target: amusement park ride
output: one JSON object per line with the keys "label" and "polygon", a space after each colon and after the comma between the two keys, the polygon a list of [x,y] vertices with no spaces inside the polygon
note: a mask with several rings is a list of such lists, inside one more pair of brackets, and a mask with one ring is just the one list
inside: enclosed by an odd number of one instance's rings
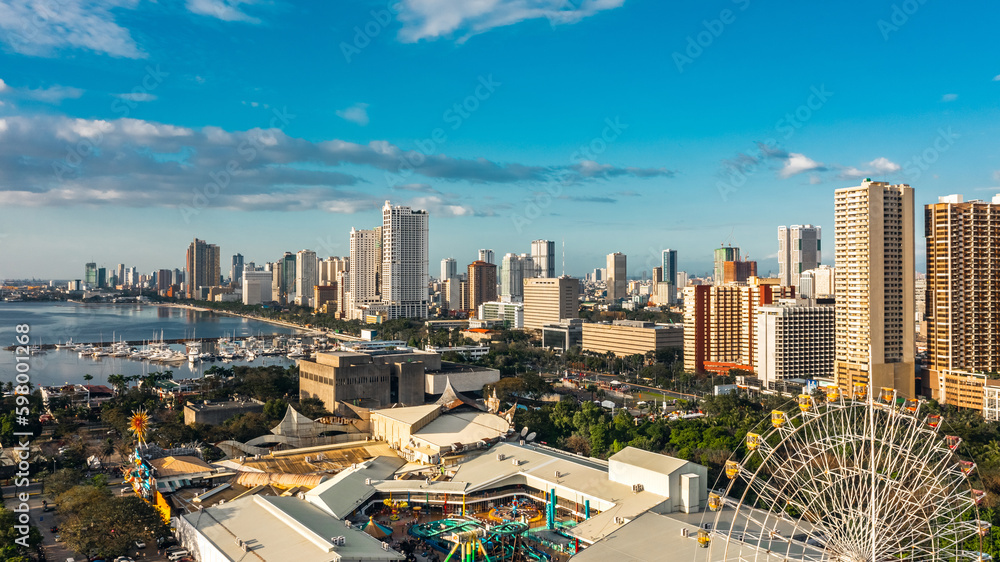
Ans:
{"label": "amusement park ride", "polygon": [[847,393],[831,387],[822,398],[806,394],[799,396],[797,412],[774,411],[761,427],[746,435],[744,460],[727,460],[724,471],[729,481],[724,493],[710,493],[708,500],[709,511],[695,539],[708,551],[698,560],[759,560],[855,562],[901,560],[911,562],[992,560],[983,551],[983,539],[990,531],[990,523],[979,519],[979,506],[986,494],[971,485],[975,463],[958,457],[960,437],[940,435],[942,416],[922,413],[923,401],[899,397],[893,388],[883,388],[877,393],[860,383]]}

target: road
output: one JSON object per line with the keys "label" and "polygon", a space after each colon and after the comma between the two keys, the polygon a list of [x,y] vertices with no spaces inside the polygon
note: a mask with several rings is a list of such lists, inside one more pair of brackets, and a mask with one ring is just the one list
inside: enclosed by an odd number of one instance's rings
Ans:
{"label": "road", "polygon": [[[631,389],[640,389],[646,393],[653,395],[661,396],[665,395],[670,397],[691,400],[695,400],[699,398],[697,395],[679,392],[641,384],[631,383],[627,383]],[[620,376],[590,371],[571,370],[571,372],[578,372],[584,374],[584,380],[598,382],[622,381]],[[547,377],[561,378],[561,374],[552,373],[544,375]]]}

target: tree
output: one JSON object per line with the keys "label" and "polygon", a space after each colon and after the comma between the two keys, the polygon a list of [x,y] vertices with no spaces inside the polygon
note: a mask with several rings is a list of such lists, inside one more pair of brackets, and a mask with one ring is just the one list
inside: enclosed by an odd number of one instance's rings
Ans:
{"label": "tree", "polygon": [[[37,550],[42,541],[41,534],[35,525],[30,526],[27,538],[27,548],[23,544],[24,540],[19,538],[23,536],[14,527],[19,524],[16,519],[16,514],[0,505],[0,560],[7,562],[28,562],[33,559],[27,554]],[[14,542],[19,539],[21,543]]]}
{"label": "tree", "polygon": [[43,488],[45,492],[54,497],[60,495],[74,487],[79,485],[83,478],[82,474],[78,470],[66,468],[58,470],[46,477],[43,481]]}
{"label": "tree", "polygon": [[263,411],[264,416],[269,420],[278,420],[284,417],[287,410],[288,405],[286,401],[281,399],[271,399],[266,402]]}
{"label": "tree", "polygon": [[94,377],[93,376],[89,374],[85,374],[83,377],[83,379],[89,383],[89,382],[93,380]]}
{"label": "tree", "polygon": [[135,540],[140,540],[149,543],[169,532],[159,512],[137,496],[113,496],[106,487],[76,486],[59,496],[60,512],[63,518],[60,533],[68,547],[84,554],[111,557],[127,554]]}

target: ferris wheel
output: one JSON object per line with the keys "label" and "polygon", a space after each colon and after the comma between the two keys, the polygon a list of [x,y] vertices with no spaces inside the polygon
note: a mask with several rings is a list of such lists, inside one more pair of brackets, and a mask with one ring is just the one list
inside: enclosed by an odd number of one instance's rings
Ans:
{"label": "ferris wheel", "polygon": [[939,434],[943,418],[921,412],[923,401],[899,398],[893,388],[883,388],[875,395],[864,385],[855,385],[851,394],[832,388],[820,399],[807,394],[798,396],[798,408],[791,412],[775,410],[762,428],[747,434],[743,461],[726,461],[727,488],[709,494],[708,511],[697,539],[701,546],[699,560],[724,561],[781,561],[848,562],[989,560],[981,545],[990,528],[989,522],[979,520],[979,506],[987,494],[970,485],[976,464],[957,455],[961,438]]}

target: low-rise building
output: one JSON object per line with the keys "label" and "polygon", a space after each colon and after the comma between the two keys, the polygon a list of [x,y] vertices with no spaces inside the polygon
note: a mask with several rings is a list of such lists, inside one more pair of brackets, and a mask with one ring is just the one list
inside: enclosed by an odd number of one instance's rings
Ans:
{"label": "low-rise building", "polygon": [[198,457],[192,456],[168,456],[147,461],[154,470],[155,487],[160,493],[171,492],[183,487],[203,485],[208,477],[212,475],[215,471],[214,467]]}
{"label": "low-rise building", "polygon": [[510,424],[503,418],[495,414],[480,411],[444,413],[441,405],[432,404],[423,406],[377,410],[371,412],[371,431],[374,438],[385,441],[407,461],[434,464],[439,463],[442,455],[495,441],[510,431]]}
{"label": "low-rise building", "polygon": [[657,324],[650,322],[620,320],[610,324],[586,323],[582,324],[582,347],[584,351],[599,353],[611,352],[618,356],[641,355],[661,349],[671,347],[681,348],[684,344],[684,327],[680,324]]}
{"label": "low-rise building", "polygon": [[184,416],[185,424],[190,425],[196,423],[212,425],[218,425],[237,415],[247,413],[263,413],[264,403],[254,399],[246,399],[220,402],[205,401],[197,403],[186,403],[184,409]]}
{"label": "low-rise building", "polygon": [[495,320],[498,324],[510,329],[519,329],[524,328],[524,303],[520,302],[491,301],[481,304],[478,310],[477,319],[482,320]]}
{"label": "low-rise building", "polygon": [[466,360],[477,361],[489,353],[490,349],[490,345],[470,346],[453,346],[449,347],[428,345],[424,347],[426,351],[442,354],[447,353],[454,353],[465,356]]}
{"label": "low-rise building", "polygon": [[561,349],[564,351],[569,349],[570,347],[582,345],[583,329],[583,320],[578,318],[561,320],[558,324],[549,324],[542,327],[542,347]]}
{"label": "low-rise building", "polygon": [[831,300],[813,306],[801,305],[789,300],[781,300],[777,304],[761,306],[757,311],[756,362],[757,376],[767,388],[772,388],[776,381],[794,378],[833,380],[835,341],[835,309]]}

